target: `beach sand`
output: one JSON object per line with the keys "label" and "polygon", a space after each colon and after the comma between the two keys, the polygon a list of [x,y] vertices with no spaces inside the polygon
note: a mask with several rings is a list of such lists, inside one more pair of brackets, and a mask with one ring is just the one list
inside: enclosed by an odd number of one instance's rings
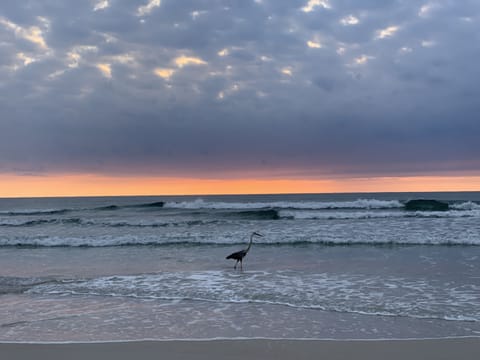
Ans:
{"label": "beach sand", "polygon": [[157,359],[195,359],[199,360],[248,359],[280,359],[318,359],[413,360],[417,359],[427,360],[431,359],[440,360],[474,360],[480,357],[480,338],[460,338],[458,339],[418,340],[343,341],[327,340],[221,340],[199,341],[148,341],[104,343],[38,344],[22,344],[8,343],[0,344],[0,358],[11,360],[29,359],[70,360],[91,360],[95,359],[110,360],[132,359],[136,360]]}

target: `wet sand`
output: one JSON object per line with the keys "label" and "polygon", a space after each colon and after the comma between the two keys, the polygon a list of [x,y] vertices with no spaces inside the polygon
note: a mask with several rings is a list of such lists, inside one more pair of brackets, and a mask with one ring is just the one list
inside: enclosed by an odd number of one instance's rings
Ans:
{"label": "wet sand", "polygon": [[152,359],[195,359],[199,360],[252,359],[272,360],[303,359],[319,359],[412,360],[416,359],[429,360],[452,360],[476,360],[480,354],[480,338],[459,338],[457,339],[411,340],[342,341],[328,340],[221,340],[199,341],[151,341],[100,343],[42,344],[22,344],[8,343],[0,344],[0,358],[12,360],[35,359],[64,360],[92,360],[96,359],[109,360],[120,360],[133,359],[137,360]]}

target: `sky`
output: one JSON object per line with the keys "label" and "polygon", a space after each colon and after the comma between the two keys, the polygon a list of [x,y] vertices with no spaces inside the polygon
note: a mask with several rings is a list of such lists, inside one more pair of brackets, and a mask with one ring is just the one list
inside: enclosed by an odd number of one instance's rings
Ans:
{"label": "sky", "polygon": [[0,196],[203,193],[452,190],[480,190],[480,3],[476,0],[444,0],[432,1],[400,0],[205,0],[1,0],[0,11]]}

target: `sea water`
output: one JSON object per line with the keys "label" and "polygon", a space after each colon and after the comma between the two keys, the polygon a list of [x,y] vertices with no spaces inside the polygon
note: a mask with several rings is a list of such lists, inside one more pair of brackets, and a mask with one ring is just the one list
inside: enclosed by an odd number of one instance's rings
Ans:
{"label": "sea water", "polygon": [[[480,336],[480,192],[463,193],[405,193],[221,196],[0,199],[0,341],[34,342],[101,341],[160,339],[267,338],[338,339],[431,338],[459,336]],[[246,247],[253,230],[265,235],[255,239],[243,263],[243,271],[233,268],[234,261],[225,259],[228,254]],[[432,199],[449,209],[414,207],[407,210],[406,203],[416,199]]]}

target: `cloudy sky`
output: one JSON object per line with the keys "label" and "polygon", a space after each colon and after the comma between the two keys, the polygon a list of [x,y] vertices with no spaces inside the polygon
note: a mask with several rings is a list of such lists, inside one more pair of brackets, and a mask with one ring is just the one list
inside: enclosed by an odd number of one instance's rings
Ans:
{"label": "cloudy sky", "polygon": [[129,176],[238,179],[245,178],[287,178],[308,179],[425,176],[479,176],[480,166],[480,2],[474,0],[153,0],[2,0],[0,6],[0,174],[11,176],[43,176],[51,174],[96,174],[108,176]]}

